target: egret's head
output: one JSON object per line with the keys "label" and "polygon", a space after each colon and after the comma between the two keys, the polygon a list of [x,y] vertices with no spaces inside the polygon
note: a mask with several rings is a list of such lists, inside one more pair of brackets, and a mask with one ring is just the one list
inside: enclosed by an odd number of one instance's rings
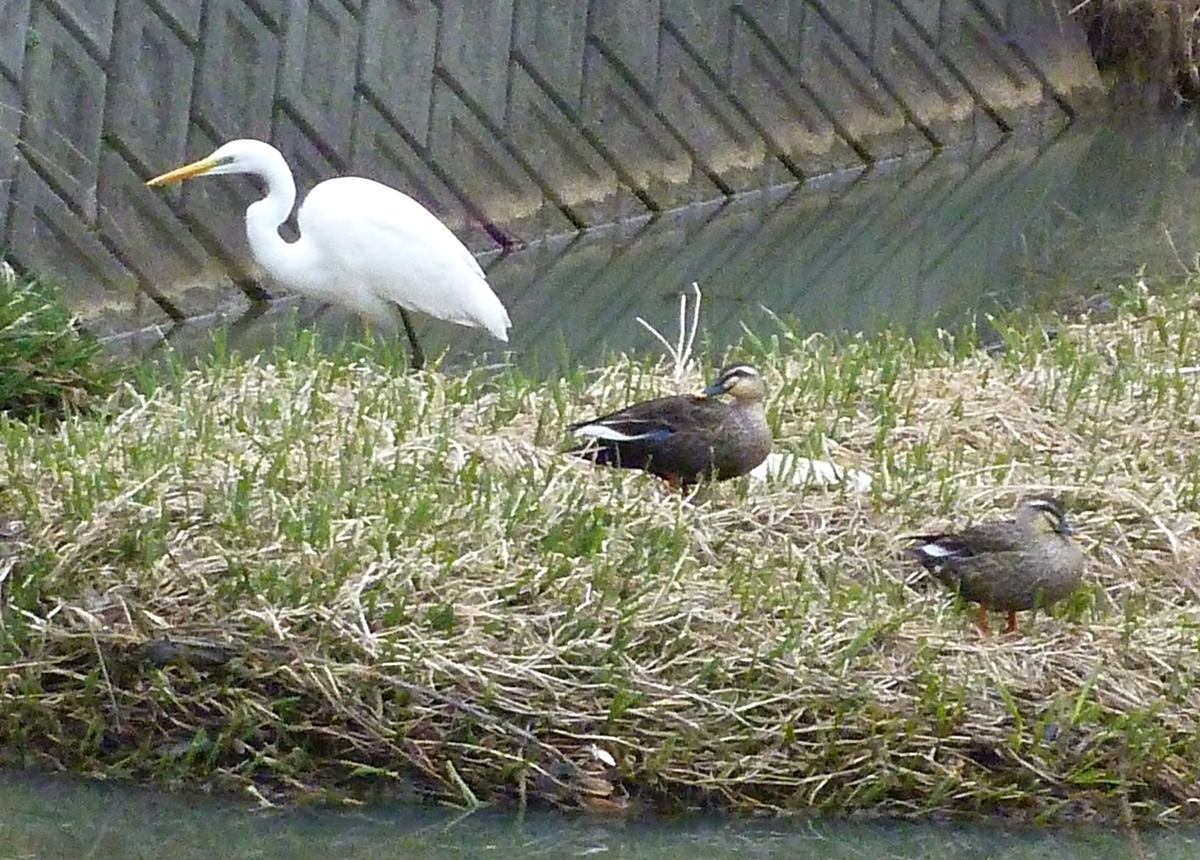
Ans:
{"label": "egret's head", "polygon": [[727,366],[721,370],[716,380],[703,391],[706,396],[729,395],[740,401],[753,402],[761,401],[765,395],[765,385],[759,372],[753,366],[743,363],[736,363]]}
{"label": "egret's head", "polygon": [[230,141],[220,147],[207,157],[175,169],[150,180],[145,184],[155,186],[178,182],[197,176],[247,173],[268,175],[272,168],[284,163],[281,154],[270,144],[250,139]]}

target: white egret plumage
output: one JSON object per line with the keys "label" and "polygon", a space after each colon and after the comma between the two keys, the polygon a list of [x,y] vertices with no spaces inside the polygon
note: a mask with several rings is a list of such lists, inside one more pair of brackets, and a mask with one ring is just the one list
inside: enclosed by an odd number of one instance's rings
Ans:
{"label": "white egret plumage", "polygon": [[247,208],[245,216],[247,238],[255,259],[281,284],[301,294],[350,308],[370,321],[393,328],[397,308],[411,345],[411,365],[420,370],[425,359],[407,311],[414,310],[462,325],[483,328],[504,342],[511,324],[507,311],[488,284],[480,266],[460,240],[428,210],[404,193],[364,177],[339,177],[321,182],[307,195],[298,212],[299,239],[287,243],[277,231],[294,207],[296,191],[292,173],[281,153],[269,143],[244,138],[224,144],[207,157],[151,179],[147,185],[156,186],[203,175],[255,174],[265,182],[267,194]]}

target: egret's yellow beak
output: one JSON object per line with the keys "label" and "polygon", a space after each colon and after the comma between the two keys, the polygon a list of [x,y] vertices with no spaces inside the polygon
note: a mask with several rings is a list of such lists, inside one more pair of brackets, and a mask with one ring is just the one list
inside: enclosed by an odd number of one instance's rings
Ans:
{"label": "egret's yellow beak", "polygon": [[210,157],[180,167],[149,180],[145,185],[150,186],[157,186],[181,181],[196,176],[204,174],[218,165],[219,161]]}

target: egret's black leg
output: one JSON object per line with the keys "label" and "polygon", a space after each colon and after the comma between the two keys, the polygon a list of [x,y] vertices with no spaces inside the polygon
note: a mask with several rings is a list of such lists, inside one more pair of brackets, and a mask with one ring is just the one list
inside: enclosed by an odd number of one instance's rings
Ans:
{"label": "egret's black leg", "polygon": [[425,355],[420,345],[407,310],[403,306],[398,306],[403,324],[411,346],[410,361],[410,366],[413,371],[419,371],[423,369],[425,365]]}

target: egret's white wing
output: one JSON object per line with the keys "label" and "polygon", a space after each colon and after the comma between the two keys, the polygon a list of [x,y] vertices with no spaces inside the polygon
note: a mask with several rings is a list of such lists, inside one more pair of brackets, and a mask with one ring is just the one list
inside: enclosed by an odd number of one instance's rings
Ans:
{"label": "egret's white wing", "polygon": [[371,180],[357,177],[342,177],[321,183],[308,195],[298,215],[302,242],[310,243],[327,265],[326,275],[335,275],[347,294],[344,300],[376,318],[387,313],[386,304],[393,303],[462,325],[482,327],[505,342],[510,322],[507,311],[491,289],[478,262],[456,236],[430,212],[407,195]]}

